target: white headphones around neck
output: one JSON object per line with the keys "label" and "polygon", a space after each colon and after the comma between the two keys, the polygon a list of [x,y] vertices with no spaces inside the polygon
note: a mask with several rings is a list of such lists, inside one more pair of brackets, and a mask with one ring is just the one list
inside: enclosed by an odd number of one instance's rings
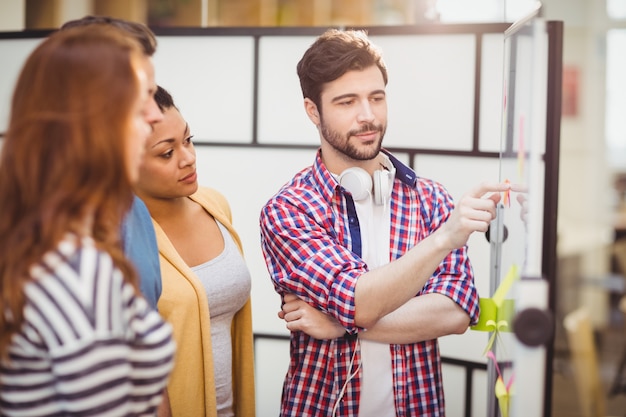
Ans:
{"label": "white headphones around neck", "polygon": [[395,173],[395,169],[390,171],[386,169],[376,170],[372,176],[364,169],[357,167],[352,167],[345,170],[339,175],[338,180],[341,186],[351,193],[354,200],[359,201],[367,198],[372,192],[375,205],[385,205],[390,199]]}

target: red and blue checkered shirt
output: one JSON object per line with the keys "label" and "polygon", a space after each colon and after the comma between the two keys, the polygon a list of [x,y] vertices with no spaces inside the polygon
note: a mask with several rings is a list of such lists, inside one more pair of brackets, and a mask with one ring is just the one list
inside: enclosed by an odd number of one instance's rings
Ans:
{"label": "red and blue checkered shirt", "polygon": [[[260,219],[262,248],[267,266],[278,294],[292,293],[337,319],[350,333],[355,334],[360,330],[355,324],[355,286],[359,277],[368,270],[360,255],[360,232],[353,200],[323,164],[319,151],[314,165],[301,171],[262,207]],[[356,339],[350,337],[331,340],[317,340],[301,332],[292,332],[290,340],[290,365],[283,385],[281,416],[330,416],[338,400],[337,416],[358,417],[360,384],[359,373],[348,381],[344,395],[339,395],[351,374],[357,370],[360,358]],[[421,178],[391,155],[387,154],[396,168],[391,203],[390,260],[397,259],[445,222],[453,208],[453,201],[444,187],[436,182]],[[396,416],[445,416],[440,356],[437,339],[417,343],[390,345]],[[445,258],[417,296],[428,293],[441,293],[452,299],[468,313],[472,325],[478,321],[478,296],[473,280],[473,273],[465,247],[452,252]]]}

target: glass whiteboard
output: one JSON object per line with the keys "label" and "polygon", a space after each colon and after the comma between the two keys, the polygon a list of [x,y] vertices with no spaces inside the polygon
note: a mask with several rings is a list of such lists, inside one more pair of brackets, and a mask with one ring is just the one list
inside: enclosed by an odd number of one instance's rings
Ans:
{"label": "glass whiteboard", "polygon": [[[499,180],[511,182],[512,191],[504,195],[498,209],[498,216],[490,228],[491,240],[491,295],[490,302],[495,312],[491,316],[494,330],[489,340],[488,384],[490,416],[539,417],[543,412],[546,351],[545,346],[532,340],[534,320],[548,309],[548,284],[542,275],[543,219],[545,180],[544,156],[546,145],[547,48],[548,38],[541,4],[537,3],[531,12],[516,22],[505,32],[504,47],[503,105]],[[527,312],[533,316],[529,322]]]}

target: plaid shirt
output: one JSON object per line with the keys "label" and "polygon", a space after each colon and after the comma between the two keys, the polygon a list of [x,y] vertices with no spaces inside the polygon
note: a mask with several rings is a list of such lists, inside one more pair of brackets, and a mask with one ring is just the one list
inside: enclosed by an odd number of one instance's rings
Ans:
{"label": "plaid shirt", "polygon": [[[355,288],[358,277],[367,271],[367,266],[360,256],[361,250],[360,231],[354,203],[349,193],[343,189],[323,164],[319,151],[314,165],[301,171],[263,207],[260,218],[262,250],[275,288],[279,294],[292,293],[337,319],[350,333],[355,334],[360,330],[355,324]],[[360,354],[356,338],[350,337],[328,340],[317,340],[301,332],[292,332],[290,344],[290,363],[283,387],[281,416],[329,416],[338,401],[336,416],[357,416],[359,407],[360,374],[348,379],[358,368]],[[412,170],[388,154],[396,169],[391,202],[390,260],[397,259],[444,223],[453,207],[452,198],[440,184],[416,176]],[[445,416],[439,345],[436,339],[412,344],[390,345],[395,403],[397,416]],[[465,247],[452,252],[446,257],[418,295],[428,293],[439,293],[450,297],[469,314],[472,325],[478,321],[478,295],[473,282],[473,273]],[[339,397],[345,384],[345,393]]]}

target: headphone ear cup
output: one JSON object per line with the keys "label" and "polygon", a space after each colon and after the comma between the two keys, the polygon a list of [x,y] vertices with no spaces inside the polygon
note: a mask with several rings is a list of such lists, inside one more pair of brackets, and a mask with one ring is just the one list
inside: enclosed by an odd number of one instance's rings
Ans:
{"label": "headphone ear cup", "polygon": [[358,167],[351,167],[342,172],[339,176],[338,180],[341,186],[351,193],[355,201],[359,201],[368,197],[372,189],[372,178],[366,171]]}
{"label": "headphone ear cup", "polygon": [[392,189],[393,174],[389,171],[385,170],[376,170],[373,175],[373,184],[374,200],[375,204],[380,205],[384,205],[389,199],[391,195]]}

